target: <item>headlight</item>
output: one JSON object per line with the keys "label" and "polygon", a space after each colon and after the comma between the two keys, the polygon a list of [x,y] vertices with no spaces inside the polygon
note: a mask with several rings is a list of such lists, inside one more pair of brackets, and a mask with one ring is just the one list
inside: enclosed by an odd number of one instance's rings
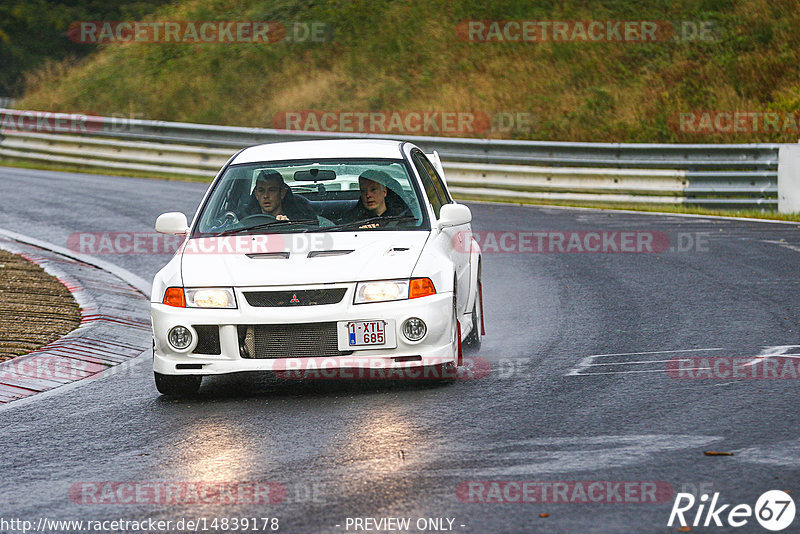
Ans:
{"label": "headlight", "polygon": [[437,294],[432,282],[429,278],[415,278],[409,279],[367,282],[358,282],[356,289],[354,304],[376,302],[382,302],[417,298],[430,295]]}
{"label": "headlight", "polygon": [[409,280],[393,280],[391,281],[361,282],[357,285],[355,299],[356,304],[362,303],[400,300],[408,298],[408,290]]}
{"label": "headlight", "polygon": [[188,289],[185,290],[186,298],[186,306],[200,308],[236,308],[236,302],[232,288],[208,288]]}

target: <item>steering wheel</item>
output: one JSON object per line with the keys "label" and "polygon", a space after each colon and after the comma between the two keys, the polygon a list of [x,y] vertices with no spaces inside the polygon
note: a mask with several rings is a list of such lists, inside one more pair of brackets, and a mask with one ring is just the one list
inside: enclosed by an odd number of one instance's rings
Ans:
{"label": "steering wheel", "polygon": [[237,224],[239,221],[237,215],[232,211],[226,211],[223,215],[217,218],[215,222],[215,226],[210,231],[218,231],[233,225]]}
{"label": "steering wheel", "polygon": [[252,223],[249,225],[254,225],[271,222],[277,220],[277,218],[271,215],[262,213],[254,214],[245,217],[240,220],[239,223],[244,225],[244,223]]}
{"label": "steering wheel", "polygon": [[232,211],[226,211],[223,216],[220,220],[220,222],[226,225],[235,224],[239,222],[237,215]]}

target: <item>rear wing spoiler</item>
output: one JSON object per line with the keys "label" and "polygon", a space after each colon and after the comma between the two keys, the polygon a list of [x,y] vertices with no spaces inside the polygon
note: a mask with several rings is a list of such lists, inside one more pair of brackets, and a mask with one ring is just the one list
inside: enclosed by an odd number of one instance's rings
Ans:
{"label": "rear wing spoiler", "polygon": [[438,152],[434,150],[430,153],[425,154],[432,164],[446,185],[447,184],[445,175],[442,163]]}

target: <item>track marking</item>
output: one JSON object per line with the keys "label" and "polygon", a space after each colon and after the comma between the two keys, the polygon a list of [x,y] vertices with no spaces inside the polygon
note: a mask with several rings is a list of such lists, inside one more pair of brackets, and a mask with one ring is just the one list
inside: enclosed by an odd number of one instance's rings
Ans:
{"label": "track marking", "polygon": [[793,357],[795,358],[800,357],[800,355],[786,355],[787,351],[793,348],[800,348],[800,345],[784,345],[782,346],[772,346],[764,347],[761,353],[743,365],[745,367],[751,366],[763,359],[767,359],[773,357]]}
{"label": "track marking", "polygon": [[[622,374],[652,372],[663,372],[663,369],[653,370],[634,370],[584,373],[583,371],[592,367],[597,366],[613,365],[617,362],[607,363],[596,363],[597,358],[616,356],[631,356],[654,355],[678,353],[718,351],[726,349],[717,347],[718,348],[685,349],[656,351],[598,354],[587,356],[581,359],[577,366],[573,368],[563,376],[581,376],[605,374]],[[620,362],[618,363],[637,364],[663,363],[665,360],[646,360],[634,362]]]}
{"label": "track marking", "polygon": [[666,363],[672,361],[691,361],[688,359],[672,359],[668,360],[648,360],[640,361],[624,362],[620,362],[602,363],[588,364],[587,367],[598,366],[624,365],[644,364],[651,363]]}
{"label": "track marking", "polygon": [[[573,368],[563,376],[579,376],[652,373],[657,372],[665,372],[666,368],[635,370],[615,370],[591,372],[585,372],[594,367],[603,367],[633,365],[644,365],[666,363],[673,361],[691,361],[687,358],[641,360],[617,362],[607,362],[597,361],[598,358],[617,356],[653,355],[673,353],[706,352],[724,350],[724,348],[706,348],[704,349],[692,349],[623,353],[601,354],[592,355],[582,358],[576,367]],[[800,349],[800,345],[782,345],[778,346],[764,346],[757,356],[745,356],[751,359],[742,365],[746,367],[752,366],[766,359],[775,358],[785,358],[800,359],[800,353],[788,353],[793,349]],[[696,370],[711,370],[707,367],[702,368],[697,367]]]}
{"label": "track marking", "polygon": [[670,350],[658,351],[636,352],[621,353],[601,354],[590,355],[589,357],[618,356],[636,355],[657,354],[675,353],[682,352],[712,351],[719,350],[724,350],[724,348],[706,348],[702,349],[688,349]]}
{"label": "track marking", "polygon": [[784,242],[771,240],[761,240],[761,242],[771,244],[775,244],[787,249],[797,252],[800,252],[800,246],[797,246],[789,244]]}
{"label": "track marking", "polygon": [[[598,372],[574,374],[568,374],[564,376],[592,376],[599,375],[624,374],[647,373],[665,372],[664,369],[656,369],[652,370],[638,370],[616,371]],[[696,369],[700,371],[700,368]]]}

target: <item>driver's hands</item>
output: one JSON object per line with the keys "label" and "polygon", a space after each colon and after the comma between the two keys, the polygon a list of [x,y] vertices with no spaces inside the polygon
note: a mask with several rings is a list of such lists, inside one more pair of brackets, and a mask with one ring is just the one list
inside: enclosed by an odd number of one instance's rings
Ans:
{"label": "driver's hands", "polygon": [[378,223],[369,223],[371,224],[366,224],[359,227],[359,229],[363,229],[376,228],[380,226],[380,224]]}
{"label": "driver's hands", "polygon": [[277,221],[278,220],[284,220],[288,221],[290,219],[284,214],[280,214],[275,217]]}

